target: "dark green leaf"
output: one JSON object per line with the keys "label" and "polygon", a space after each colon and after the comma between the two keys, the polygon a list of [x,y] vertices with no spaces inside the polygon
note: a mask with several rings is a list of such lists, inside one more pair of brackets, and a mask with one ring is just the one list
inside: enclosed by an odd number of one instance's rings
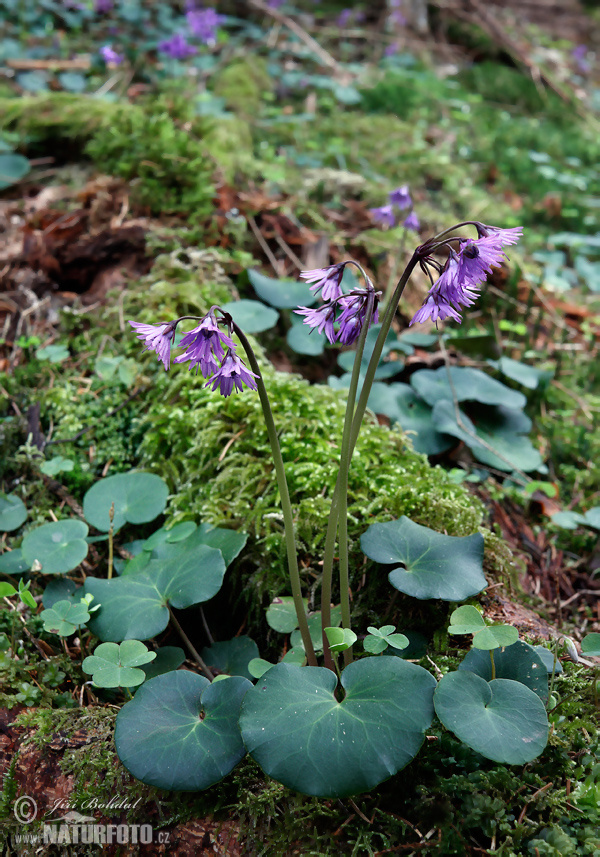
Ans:
{"label": "dark green leaf", "polygon": [[88,527],[83,521],[68,519],[61,521],[45,524],[29,532],[23,540],[22,547],[23,555],[30,567],[36,562],[40,562],[42,574],[63,574],[77,567],[87,555],[89,546],[85,540],[88,532]]}
{"label": "dark green leaf", "polygon": [[24,504],[20,498],[14,494],[6,494],[0,491],[0,531],[8,532],[18,529],[25,521],[27,517],[27,510]]}
{"label": "dark green leaf", "polygon": [[245,334],[250,334],[262,332],[276,326],[280,314],[275,310],[257,301],[252,300],[242,299],[243,300],[229,302],[221,305],[223,310],[229,313]]}
{"label": "dark green leaf", "polygon": [[[548,697],[548,671],[544,663],[534,648],[523,641],[517,641],[503,649],[494,651],[493,655],[496,675],[496,679],[508,679],[520,682],[535,692],[545,704]],[[475,673],[488,682],[492,680],[492,666],[489,651],[482,651],[474,648],[468,652],[457,669]]]}
{"label": "dark green leaf", "polygon": [[[526,405],[526,399],[523,394],[513,390],[479,370],[468,367],[451,366],[449,370],[457,401],[476,401],[483,404],[496,405],[502,405],[508,408],[521,409]],[[422,369],[412,374],[410,383],[419,395],[432,407],[440,400],[445,399],[452,401],[453,397],[446,366],[444,365],[435,370]]]}
{"label": "dark green leaf", "polygon": [[336,676],[329,670],[317,667],[301,668],[280,663],[268,671],[247,694],[242,706],[240,725],[248,751],[268,775],[290,788],[308,794],[326,798],[347,796],[369,790],[404,767],[418,752],[432,717],[432,695],[436,682],[426,670],[397,658],[383,656],[376,659],[369,658],[353,663],[343,671],[341,682],[346,694],[341,703],[335,698]]}
{"label": "dark green leaf", "polygon": [[269,278],[255,270],[249,269],[247,273],[250,281],[256,293],[261,300],[279,309],[295,309],[300,306],[310,307],[317,302],[318,296],[311,291],[308,283],[291,280],[282,280]]}
{"label": "dark green leaf", "polygon": [[361,538],[361,547],[366,555],[377,562],[387,564],[401,563],[405,568],[395,568],[389,575],[390,583],[398,590],[414,597],[422,599],[438,598],[449,601],[461,601],[482,591],[487,586],[482,566],[484,538],[478,533],[465,537],[454,537],[441,534],[411,521],[405,515],[396,521],[372,524]]}
{"label": "dark green leaf", "polygon": [[247,636],[240,636],[227,641],[217,642],[203,649],[201,654],[202,658],[209,667],[231,676],[241,676],[248,679],[253,678],[248,669],[248,665],[251,660],[259,657],[259,650],[254,640]]}
{"label": "dark green leaf", "polygon": [[168,492],[167,484],[156,474],[133,471],[108,477],[97,482],[85,494],[83,502],[84,515],[90,524],[100,531],[108,532],[111,525],[109,514],[112,504],[114,503],[113,531],[117,531],[126,523],[139,524],[154,520],[165,508]]}

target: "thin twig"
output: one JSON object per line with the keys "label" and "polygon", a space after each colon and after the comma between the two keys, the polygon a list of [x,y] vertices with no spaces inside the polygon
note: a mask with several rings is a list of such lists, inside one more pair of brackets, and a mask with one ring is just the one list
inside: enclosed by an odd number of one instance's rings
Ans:
{"label": "thin twig", "polygon": [[172,609],[169,607],[170,618],[174,626],[192,655],[200,667],[201,670],[210,681],[214,680],[214,675],[205,663],[187,636],[174,614]]}
{"label": "thin twig", "polygon": [[270,249],[258,227],[254,219],[251,215],[247,215],[247,221],[255,237],[259,243],[263,251],[269,260],[274,270],[277,277],[281,277],[281,271],[280,264]]}
{"label": "thin twig", "polygon": [[328,52],[314,39],[295,21],[279,11],[268,6],[260,0],[248,0],[249,5],[269,16],[289,29],[315,53],[324,64],[341,73],[342,68],[332,55]]}

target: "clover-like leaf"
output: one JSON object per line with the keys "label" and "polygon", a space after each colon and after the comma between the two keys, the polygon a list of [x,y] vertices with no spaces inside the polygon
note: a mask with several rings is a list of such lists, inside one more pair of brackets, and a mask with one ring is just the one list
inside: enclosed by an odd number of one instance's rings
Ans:
{"label": "clover-like leaf", "polygon": [[89,546],[85,539],[88,533],[88,527],[84,522],[72,519],[67,519],[61,521],[45,524],[27,533],[23,540],[22,547],[23,556],[28,563],[30,568],[37,561],[40,565],[40,570],[45,574],[63,574],[77,567],[87,555]]}
{"label": "clover-like leaf", "polygon": [[281,663],[266,672],[244,699],[240,721],[243,738],[249,752],[267,774],[292,789],[320,797],[343,797],[371,789],[404,767],[418,752],[432,717],[432,695],[436,682],[425,669],[397,658],[385,656],[377,659],[366,659],[352,663],[342,672],[341,683],[346,695],[340,702],[336,697],[336,675],[329,670],[317,667],[299,668]]}
{"label": "clover-like leaf", "polygon": [[493,650],[502,647],[512,646],[518,639],[518,631],[515,627],[505,624],[490,625],[475,634],[473,638],[473,647],[477,649],[486,650]]}
{"label": "clover-like leaf", "polygon": [[394,633],[395,629],[395,625],[386,625],[378,629],[375,627],[369,626],[367,630],[368,634],[364,641],[364,649],[374,654],[378,654],[384,651],[389,646],[401,650],[407,648],[410,643],[409,639],[404,634]]}
{"label": "clover-like leaf", "polygon": [[162,789],[192,791],[204,789],[226,776],[246,754],[238,725],[239,710],[243,697],[252,685],[245,678],[233,677],[212,684],[197,674],[180,670],[159,676],[142,685],[132,700],[124,705],[117,716],[115,731],[115,743],[118,756],[126,768],[139,780]]}
{"label": "clover-like leaf", "polygon": [[487,626],[485,620],[479,610],[475,607],[471,605],[462,605],[453,611],[450,618],[450,624],[448,628],[448,633],[456,635],[471,634],[475,634]]}
{"label": "clover-like leaf", "polygon": [[78,627],[87,623],[90,618],[90,614],[85,603],[62,600],[54,603],[52,607],[44,610],[41,614],[45,630],[51,633],[55,633],[60,636],[67,637],[74,633]]}
{"label": "clover-like leaf", "polygon": [[94,685],[101,688],[132,687],[142,684],[146,677],[145,672],[137,667],[148,663],[156,658],[156,653],[148,651],[147,647],[140,641],[129,639],[118,645],[114,643],[103,643],[97,646],[92,656],[85,657],[82,666],[83,671],[92,675]]}
{"label": "clover-like leaf", "polygon": [[114,503],[113,531],[117,531],[126,523],[138,524],[152,521],[164,510],[168,494],[168,488],[165,482],[156,474],[132,471],[107,477],[98,481],[85,494],[83,504],[85,518],[94,528],[107,533],[111,527],[110,514],[111,507]]}
{"label": "clover-like leaf", "polygon": [[440,681],[434,695],[435,710],[442,723],[467,745],[487,758],[506,764],[525,764],[538,756],[546,746],[548,734],[548,721],[544,705],[538,696],[522,683],[506,679],[496,679],[489,682],[474,673],[465,670],[446,674]]}
{"label": "clover-like leaf", "polygon": [[[495,677],[492,673],[492,662],[488,651],[475,648],[471,649],[459,665],[458,669],[472,672],[490,682],[493,678],[502,679],[508,679],[520,682],[535,692],[545,704],[548,697],[548,671],[544,662],[537,652],[536,649],[523,641],[519,640],[493,653]],[[550,664],[550,673],[553,668]]]}
{"label": "clover-like leaf", "polygon": [[87,577],[84,588],[86,593],[91,593],[102,607],[90,621],[89,628],[100,640],[118,642],[128,639],[149,639],[164,630],[169,620],[168,603],[179,610],[208,600],[218,592],[222,584],[226,568],[221,552],[204,544],[192,544],[189,550],[184,547],[194,542],[194,535],[178,544],[167,547],[180,549],[177,554],[167,559],[152,559],[142,570],[109,580]]}
{"label": "clover-like leaf", "polygon": [[14,494],[6,494],[0,491],[0,531],[8,532],[18,529],[25,521],[27,517],[27,510],[24,504],[20,498]]}
{"label": "clover-like leaf", "polygon": [[405,568],[396,568],[389,573],[389,582],[398,590],[419,599],[438,598],[449,601],[461,601],[482,591],[487,586],[482,566],[483,558],[483,538],[479,533],[465,537],[454,537],[441,534],[413,522],[405,516],[395,521],[372,524],[361,538],[362,551],[369,557],[382,564],[402,564]]}

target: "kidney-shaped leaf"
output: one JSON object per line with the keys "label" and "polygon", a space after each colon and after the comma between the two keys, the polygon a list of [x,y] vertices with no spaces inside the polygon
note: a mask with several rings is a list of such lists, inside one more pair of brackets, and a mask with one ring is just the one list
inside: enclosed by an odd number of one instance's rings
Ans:
{"label": "kidney-shaped leaf", "polygon": [[341,703],[335,698],[336,676],[329,670],[318,667],[301,668],[281,663],[267,671],[243,700],[240,722],[243,738],[249,752],[267,774],[290,788],[319,797],[343,797],[368,790],[394,774],[411,761],[419,750],[432,717],[432,695],[436,682],[425,669],[396,658],[384,656],[377,659],[368,658],[351,664],[343,671],[341,682],[346,694]]}
{"label": "kidney-shaped leaf", "polygon": [[433,423],[432,416],[432,410],[426,402],[418,395],[410,385],[398,382],[387,385],[376,381],[372,387],[368,402],[369,407],[376,413],[388,416],[392,422],[398,422],[403,430],[412,434],[412,441],[415,451],[429,455],[437,454],[445,451],[452,447],[455,443],[451,437],[437,430]]}
{"label": "kidney-shaped leaf", "polygon": [[129,473],[119,474],[99,480],[86,492],[83,502],[84,515],[87,521],[98,530],[108,532],[111,525],[109,513],[114,502],[113,530],[117,531],[126,523],[139,524],[153,520],[164,510],[168,494],[168,488],[165,482],[155,474],[134,471]]}
{"label": "kidney-shaped leaf", "polygon": [[[266,614],[267,622],[272,629],[280,633],[288,634],[293,632],[298,626],[298,620],[294,604],[294,600],[292,596],[283,596],[279,597],[275,597],[267,609]],[[305,611],[307,611],[308,603],[308,599],[303,599]]]}
{"label": "kidney-shaped leaf", "polygon": [[[483,404],[496,405],[503,405],[509,408],[522,409],[526,403],[526,397],[521,393],[510,388],[479,370],[468,367],[451,366],[449,371],[457,401],[476,401]],[[435,370],[422,369],[412,374],[409,382],[422,398],[432,407],[439,401],[443,399],[453,400],[452,389],[449,382],[447,369],[445,365]]]}
{"label": "kidney-shaped leaf", "polygon": [[234,677],[212,684],[199,675],[186,671],[176,671],[151,679],[138,690],[133,700],[125,704],[116,718],[115,743],[118,755],[125,767],[140,781],[164,789],[193,791],[207,788],[227,775],[244,756],[245,752],[238,725],[239,705],[252,683],[242,677]]}
{"label": "kidney-shaped leaf", "polygon": [[539,697],[531,690],[519,682],[506,679],[496,679],[490,682],[471,672],[465,670],[446,674],[440,681],[434,695],[435,710],[442,723],[467,745],[487,758],[506,764],[523,764],[537,757],[546,746],[548,734],[548,722],[545,708]]}
{"label": "kidney-shaped leaf", "polygon": [[583,638],[581,646],[582,654],[593,657],[600,657],[600,633],[590,633]]}
{"label": "kidney-shaped leaf", "polygon": [[22,547],[23,556],[30,566],[36,561],[40,563],[42,573],[49,574],[60,574],[65,573],[77,567],[87,555],[89,546],[85,539],[88,533],[88,527],[84,522],[72,519],[67,519],[61,521],[45,524],[28,533],[23,540]]}
{"label": "kidney-shaped leaf", "polygon": [[169,618],[168,603],[178,609],[209,600],[220,590],[225,572],[225,565],[221,551],[201,544],[194,552],[184,552],[178,560],[151,560],[145,568],[138,572],[107,580],[88,577],[85,583],[85,592],[92,594],[101,607],[91,620],[88,626],[94,634],[104,641],[120,642],[126,639],[149,639],[162,631],[167,626]]}
{"label": "kidney-shaped leaf", "polygon": [[[503,649],[493,652],[496,679],[508,679],[520,682],[535,692],[544,703],[548,697],[548,671],[542,659],[533,647],[523,641],[517,641]],[[468,652],[458,668],[477,674],[488,682],[492,680],[492,665],[489,652],[474,648]]]}
{"label": "kidney-shaped leaf", "polygon": [[464,537],[454,537],[441,534],[413,522],[405,516],[397,520],[385,523],[372,524],[361,538],[361,548],[368,557],[382,564],[402,564],[405,568],[396,568],[389,573],[389,582],[398,590],[419,599],[437,598],[449,601],[460,601],[478,593],[487,586],[482,567],[484,539],[479,533]]}
{"label": "kidney-shaped leaf", "polygon": [[276,325],[279,317],[278,312],[262,303],[257,301],[245,299],[238,300],[222,304],[222,309],[230,314],[234,320],[245,333],[258,333],[270,329]]}
{"label": "kidney-shaped leaf", "polygon": [[23,524],[27,517],[27,511],[25,506],[21,499],[14,494],[6,494],[0,491],[0,531],[6,532],[16,530]]}
{"label": "kidney-shaped leaf", "polygon": [[281,280],[269,278],[257,271],[249,269],[247,272],[250,282],[259,298],[274,307],[281,309],[294,309],[301,305],[309,307],[316,303],[318,296],[311,291],[308,283],[300,282],[293,280]]}

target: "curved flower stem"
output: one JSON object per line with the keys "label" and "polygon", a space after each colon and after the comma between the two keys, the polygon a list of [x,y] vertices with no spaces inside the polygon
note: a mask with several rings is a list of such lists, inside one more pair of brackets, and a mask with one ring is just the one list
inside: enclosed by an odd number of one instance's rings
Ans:
{"label": "curved flower stem", "polygon": [[214,680],[214,675],[199,654],[191,642],[174,614],[172,607],[168,606],[171,621],[177,631],[193,657],[198,664],[201,670],[210,681]]}
{"label": "curved flower stem", "polygon": [[[338,539],[339,547],[340,598],[342,618],[342,628],[350,628],[349,565],[347,519],[348,479],[351,456],[351,428],[354,414],[356,395],[360,377],[360,370],[365,343],[375,306],[374,292],[370,291],[368,295],[365,318],[358,342],[349,389],[340,456],[340,466],[337,489],[339,497],[337,506],[339,523]],[[343,654],[345,666],[352,662],[352,647],[348,647]]]}
{"label": "curved flower stem", "polygon": [[294,520],[284,466],[277,433],[266,389],[257,360],[247,338],[237,324],[231,321],[233,331],[237,335],[248,358],[252,371],[257,375],[256,382],[272,452],[283,513],[289,572],[293,599],[303,643],[309,666],[318,665],[309,630],[303,602],[295,541]]}

